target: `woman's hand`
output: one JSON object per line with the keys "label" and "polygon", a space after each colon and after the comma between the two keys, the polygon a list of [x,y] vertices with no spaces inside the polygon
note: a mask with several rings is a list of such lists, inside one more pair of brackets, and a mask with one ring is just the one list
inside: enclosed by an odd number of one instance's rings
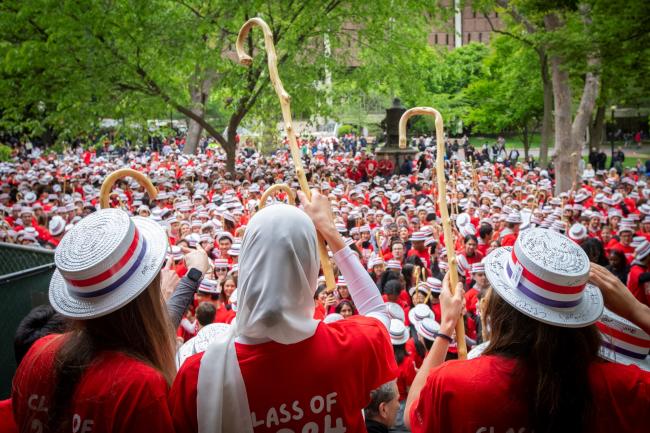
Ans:
{"label": "woman's hand", "polygon": [[197,245],[195,250],[193,250],[184,257],[187,269],[195,268],[199,270],[205,276],[210,266],[208,257],[206,253],[200,245]]}
{"label": "woman's hand", "polygon": [[597,286],[603,295],[605,306],[613,312],[629,320],[646,331],[650,333],[650,309],[646,306],[637,300],[627,287],[614,275],[602,266],[591,263],[589,282]]}
{"label": "woman's hand", "polygon": [[324,236],[331,231],[336,231],[336,229],[331,211],[329,199],[313,188],[312,193],[311,200],[307,199],[305,194],[301,191],[297,191],[297,194],[303,207],[304,212],[309,216],[318,231]]}
{"label": "woman's hand", "polygon": [[326,196],[321,194],[316,189],[312,189],[312,193],[311,200],[308,200],[305,194],[301,191],[296,192],[303,206],[303,210],[310,218],[314,224],[318,232],[326,242],[334,254],[345,247],[345,243],[341,236],[336,229],[331,211],[329,200]]}
{"label": "woman's hand", "polygon": [[449,283],[449,273],[447,273],[443,280],[442,290],[440,296],[441,312],[442,316],[441,321],[441,328],[440,332],[447,335],[451,335],[455,329],[457,321],[461,316],[465,302],[463,287],[462,283],[458,281],[454,295],[451,294]]}

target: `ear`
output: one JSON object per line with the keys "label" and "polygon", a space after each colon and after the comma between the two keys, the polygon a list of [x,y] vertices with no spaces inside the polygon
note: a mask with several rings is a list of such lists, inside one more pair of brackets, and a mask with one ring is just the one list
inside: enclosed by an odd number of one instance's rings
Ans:
{"label": "ear", "polygon": [[378,408],[378,412],[382,418],[387,418],[388,416],[388,412],[387,403],[385,402],[381,402],[383,403],[380,403]]}

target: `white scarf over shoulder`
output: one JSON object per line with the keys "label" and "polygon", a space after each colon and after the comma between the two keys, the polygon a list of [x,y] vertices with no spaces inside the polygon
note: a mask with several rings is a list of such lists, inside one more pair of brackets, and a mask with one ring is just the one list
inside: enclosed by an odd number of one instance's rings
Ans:
{"label": "white scarf over shoulder", "polygon": [[318,322],[313,318],[314,310],[313,295],[316,289],[319,269],[319,260],[315,227],[306,214],[296,207],[282,204],[277,204],[265,208],[254,215],[246,229],[239,259],[238,310],[235,326],[208,347],[202,359],[199,371],[197,405],[198,429],[200,433],[252,433],[253,429],[246,392],[235,349],[235,339],[239,336],[249,340],[268,339],[284,344],[297,343],[314,335]]}

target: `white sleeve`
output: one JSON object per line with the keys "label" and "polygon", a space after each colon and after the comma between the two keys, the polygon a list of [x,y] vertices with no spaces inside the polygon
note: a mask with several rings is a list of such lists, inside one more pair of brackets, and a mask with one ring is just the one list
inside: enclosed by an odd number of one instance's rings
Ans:
{"label": "white sleeve", "polygon": [[390,319],[385,308],[385,304],[375,283],[370,276],[352,250],[347,246],[334,254],[334,259],[346,282],[351,296],[358,311],[363,315],[377,318],[388,328],[390,324]]}

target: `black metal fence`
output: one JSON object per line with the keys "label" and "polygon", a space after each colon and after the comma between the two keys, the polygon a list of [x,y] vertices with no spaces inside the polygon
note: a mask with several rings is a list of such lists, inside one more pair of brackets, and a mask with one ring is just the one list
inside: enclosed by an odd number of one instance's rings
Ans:
{"label": "black metal fence", "polygon": [[16,366],[13,348],[13,339],[17,326],[21,320],[33,307],[44,304],[48,304],[48,287],[54,268],[54,255],[52,250],[4,243],[0,243],[0,399],[6,398],[10,395],[11,382]]}

